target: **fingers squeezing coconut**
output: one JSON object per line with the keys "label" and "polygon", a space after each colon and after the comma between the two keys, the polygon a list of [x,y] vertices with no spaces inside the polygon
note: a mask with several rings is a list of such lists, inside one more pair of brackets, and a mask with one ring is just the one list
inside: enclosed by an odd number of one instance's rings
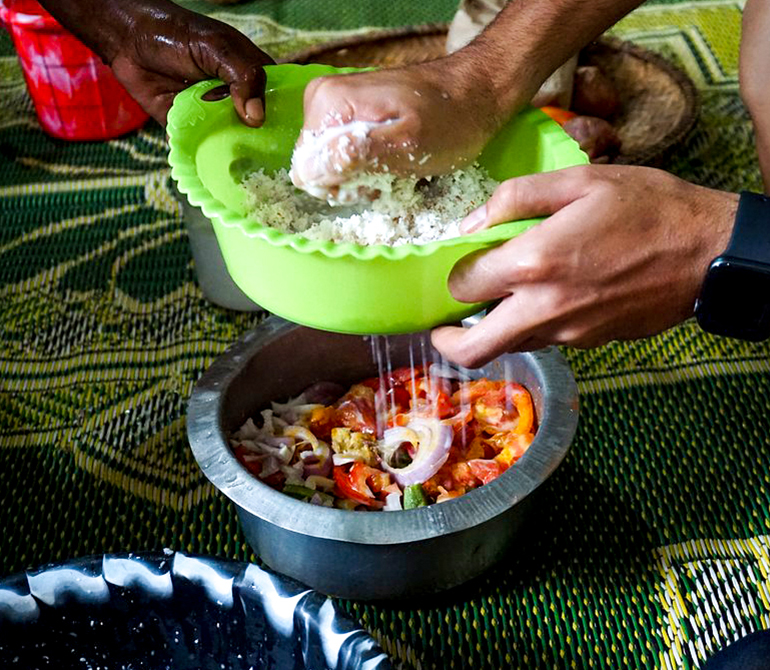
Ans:
{"label": "fingers squeezing coconut", "polygon": [[390,179],[386,174],[369,174],[362,171],[369,166],[376,167],[378,159],[370,157],[372,142],[371,134],[374,129],[378,129],[390,123],[355,120],[341,125],[329,125],[319,130],[303,130],[293,153],[290,175],[293,184],[313,196],[326,201],[331,205],[346,205],[376,199],[379,195],[378,182],[383,179]]}

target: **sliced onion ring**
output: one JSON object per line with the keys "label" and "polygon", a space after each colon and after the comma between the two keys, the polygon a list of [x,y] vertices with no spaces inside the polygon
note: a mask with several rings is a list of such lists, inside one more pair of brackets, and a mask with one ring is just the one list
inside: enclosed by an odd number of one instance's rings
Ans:
{"label": "sliced onion ring", "polygon": [[[416,451],[414,458],[408,466],[401,468],[394,468],[384,458],[381,465],[383,469],[390,473],[399,485],[403,487],[423,483],[435,474],[447,460],[453,437],[453,429],[436,418],[429,418],[415,417],[407,424],[406,429],[417,436]],[[398,429],[391,429],[386,432],[384,440],[389,444],[393,438],[390,431]],[[396,437],[401,434],[396,432]]]}
{"label": "sliced onion ring", "polygon": [[312,450],[315,451],[319,448],[319,443],[316,437],[308,428],[293,425],[283,430],[283,436],[291,437],[297,440],[296,446],[300,446],[304,443],[309,444]]}
{"label": "sliced onion ring", "polygon": [[383,461],[390,463],[395,453],[402,444],[406,443],[410,443],[417,447],[420,439],[419,435],[413,430],[405,426],[396,426],[386,430],[381,441],[378,442],[377,448]]}

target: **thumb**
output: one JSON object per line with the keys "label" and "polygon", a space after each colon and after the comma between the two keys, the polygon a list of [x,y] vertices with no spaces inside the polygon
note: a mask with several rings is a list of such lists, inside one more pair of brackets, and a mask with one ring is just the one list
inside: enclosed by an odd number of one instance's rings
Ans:
{"label": "thumb", "polygon": [[243,34],[226,25],[212,40],[204,56],[204,71],[221,79],[228,85],[235,109],[240,119],[247,125],[258,128],[264,123],[265,117],[264,101],[266,78],[263,66],[275,63],[273,59],[261,50]]}
{"label": "thumb", "polygon": [[460,229],[463,234],[468,234],[506,222],[544,216],[550,216],[588,193],[590,176],[594,169],[590,166],[578,166],[560,170],[517,177],[504,181],[497,187],[487,203],[470,213],[460,224]]}
{"label": "thumb", "polygon": [[[266,119],[265,102],[265,92],[266,76],[261,64],[254,64],[233,71],[232,75],[228,74],[221,78],[229,85],[234,106],[239,117],[246,125],[253,127],[261,127]],[[272,63],[271,59],[267,64]]]}

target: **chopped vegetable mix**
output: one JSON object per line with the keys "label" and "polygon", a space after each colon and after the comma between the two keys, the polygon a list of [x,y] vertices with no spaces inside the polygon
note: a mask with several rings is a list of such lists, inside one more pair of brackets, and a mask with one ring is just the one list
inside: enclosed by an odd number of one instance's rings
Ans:
{"label": "chopped vegetable mix", "polygon": [[532,395],[521,385],[508,381],[486,379],[464,380],[449,377],[445,369],[440,375],[428,374],[422,366],[399,368],[386,375],[367,379],[346,389],[330,383],[318,383],[287,403],[272,403],[271,409],[262,410],[260,425],[250,419],[229,439],[235,456],[248,471],[275,489],[313,504],[348,509],[389,511],[415,508],[449,500],[496,479],[523,455],[533,440],[536,429]]}

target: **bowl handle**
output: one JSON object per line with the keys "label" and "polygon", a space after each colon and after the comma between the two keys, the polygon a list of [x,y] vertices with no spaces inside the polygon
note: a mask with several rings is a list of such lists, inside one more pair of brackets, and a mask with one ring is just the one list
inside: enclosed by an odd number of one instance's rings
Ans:
{"label": "bowl handle", "polygon": [[178,93],[170,110],[168,120],[178,128],[186,128],[194,126],[206,117],[205,105],[232,105],[229,94],[212,100],[205,100],[204,96],[215,89],[226,85],[223,81],[216,79],[199,82]]}

